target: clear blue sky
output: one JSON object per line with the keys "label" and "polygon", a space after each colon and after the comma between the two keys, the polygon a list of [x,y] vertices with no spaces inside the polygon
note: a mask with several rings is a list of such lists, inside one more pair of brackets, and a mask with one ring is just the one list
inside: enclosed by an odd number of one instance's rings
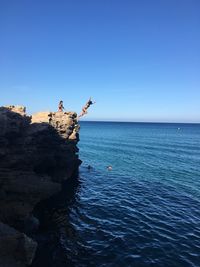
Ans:
{"label": "clear blue sky", "polygon": [[21,104],[26,105],[30,113],[45,110],[56,110],[58,101],[62,99],[67,109],[79,112],[90,95],[97,101],[96,105],[92,106],[86,119],[93,120],[154,121],[189,122],[200,122],[200,0],[194,0],[0,0],[0,105],[11,104]]}

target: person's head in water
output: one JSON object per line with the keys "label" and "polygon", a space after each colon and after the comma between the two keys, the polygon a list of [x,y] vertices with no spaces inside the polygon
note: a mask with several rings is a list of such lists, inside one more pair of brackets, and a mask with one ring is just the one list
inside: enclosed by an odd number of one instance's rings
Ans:
{"label": "person's head in water", "polygon": [[87,167],[88,170],[91,170],[92,168],[91,164],[90,166],[89,164]]}
{"label": "person's head in water", "polygon": [[107,170],[112,170],[112,166],[107,166]]}

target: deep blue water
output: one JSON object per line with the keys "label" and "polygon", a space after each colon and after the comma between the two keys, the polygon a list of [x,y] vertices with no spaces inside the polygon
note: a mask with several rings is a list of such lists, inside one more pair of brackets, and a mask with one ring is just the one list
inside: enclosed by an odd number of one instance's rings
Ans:
{"label": "deep blue water", "polygon": [[[69,207],[68,212],[64,209],[60,213],[58,222],[59,226],[59,241],[63,251],[71,261],[71,265],[62,264],[58,266],[93,267],[150,267],[200,267],[200,124],[161,124],[137,123],[81,122],[80,139],[80,157],[83,162],[80,171],[80,185]],[[67,217],[68,229],[66,232],[66,222],[62,228],[62,218]],[[112,165],[112,171],[107,170],[108,165]],[[91,170],[86,169],[88,165],[92,166]]]}
{"label": "deep blue water", "polygon": [[[78,266],[157,266],[167,267],[200,266],[200,124],[156,124],[134,123],[82,122],[80,134],[80,157],[83,161],[80,171],[82,184],[78,193],[78,199],[71,210],[70,219],[76,231],[77,255],[72,256]],[[88,170],[86,165],[91,165],[94,169]],[[108,165],[112,166],[112,171],[106,170]]]}

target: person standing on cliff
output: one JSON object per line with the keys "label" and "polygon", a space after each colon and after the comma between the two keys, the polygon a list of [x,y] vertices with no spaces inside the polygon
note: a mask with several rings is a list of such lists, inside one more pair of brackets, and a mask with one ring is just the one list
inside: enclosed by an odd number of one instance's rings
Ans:
{"label": "person standing on cliff", "polygon": [[82,109],[82,113],[78,116],[81,117],[88,113],[87,110],[91,105],[96,103],[97,102],[93,102],[91,99],[91,97],[90,97],[86,104]]}
{"label": "person standing on cliff", "polygon": [[64,108],[65,109],[63,105],[63,101],[61,100],[59,103],[58,107],[58,111],[61,112],[63,112]]}

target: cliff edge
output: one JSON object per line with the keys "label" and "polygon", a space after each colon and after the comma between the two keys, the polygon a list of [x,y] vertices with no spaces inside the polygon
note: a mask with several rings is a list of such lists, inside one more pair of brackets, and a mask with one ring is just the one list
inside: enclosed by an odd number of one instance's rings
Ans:
{"label": "cliff edge", "polygon": [[78,149],[76,145],[79,140],[79,126],[77,120],[77,114],[73,112],[44,112],[38,113],[32,116],[27,116],[25,107],[19,106],[7,106],[5,107],[0,107],[0,266],[5,267],[23,267],[31,264],[33,258],[37,247],[37,243],[25,234],[33,228],[39,223],[37,219],[33,217],[32,212],[36,204],[43,199],[47,198],[61,190],[61,185],[63,181],[71,178],[78,172],[78,168],[81,162],[78,157]]}

